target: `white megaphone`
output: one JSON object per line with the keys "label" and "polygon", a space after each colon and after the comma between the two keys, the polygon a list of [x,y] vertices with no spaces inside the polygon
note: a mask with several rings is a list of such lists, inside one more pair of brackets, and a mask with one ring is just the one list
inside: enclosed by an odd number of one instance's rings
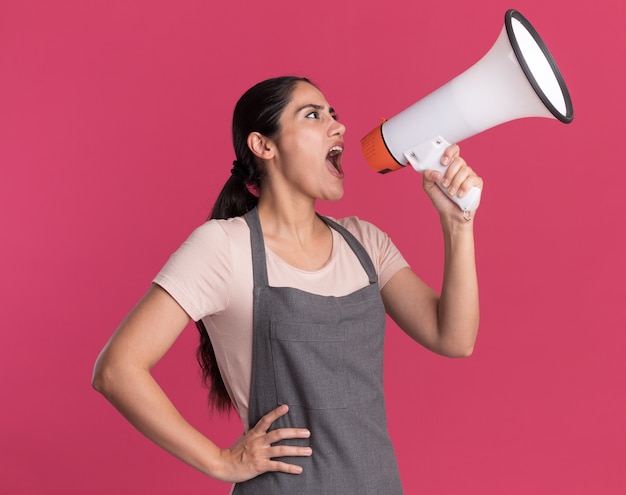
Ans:
{"label": "white megaphone", "polygon": [[[448,143],[455,143],[502,123],[525,117],[539,117],[554,118],[569,124],[573,118],[573,109],[570,96],[562,76],[552,56],[536,31],[524,16],[514,10],[508,10],[505,15],[505,25],[498,39],[486,55],[473,66],[440,88],[374,129],[361,140],[362,151],[369,165],[376,171],[383,174],[403,168],[409,164],[418,172],[434,169],[446,171],[439,161]],[[464,211],[474,211],[480,199],[480,189],[476,187],[462,197],[449,195],[444,187],[439,184],[442,190]]]}

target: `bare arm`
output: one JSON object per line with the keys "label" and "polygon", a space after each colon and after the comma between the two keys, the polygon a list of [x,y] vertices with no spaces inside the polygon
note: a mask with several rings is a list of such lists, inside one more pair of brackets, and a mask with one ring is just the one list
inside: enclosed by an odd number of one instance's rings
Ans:
{"label": "bare arm", "polygon": [[[443,283],[440,296],[431,289],[408,268],[401,270],[392,277],[381,292],[387,312],[408,335],[429,349],[440,354],[453,357],[469,356],[473,351],[479,325],[479,299],[474,247],[473,218],[465,219],[461,210],[444,195],[435,183],[439,178],[436,171],[424,176],[424,187],[440,214],[445,249]],[[450,180],[450,191],[467,191],[473,186],[482,187],[482,180],[476,176],[459,155],[459,146],[450,146],[446,152],[448,169],[445,178]]]}
{"label": "bare arm", "polygon": [[267,471],[282,471],[296,474],[301,471],[300,467],[272,460],[272,457],[291,455],[310,455],[310,451],[304,448],[272,446],[275,442],[285,438],[306,438],[309,434],[306,430],[286,429],[267,431],[273,422],[288,411],[286,406],[275,409],[262,418],[259,423],[229,449],[221,449],[192,426],[183,418],[149,372],[176,340],[190,320],[187,314],[166,291],[154,285],[123,322],[103,349],[95,364],[93,379],[93,387],[101,393],[145,436],[178,458],[207,475],[221,480],[234,482],[247,480]]}

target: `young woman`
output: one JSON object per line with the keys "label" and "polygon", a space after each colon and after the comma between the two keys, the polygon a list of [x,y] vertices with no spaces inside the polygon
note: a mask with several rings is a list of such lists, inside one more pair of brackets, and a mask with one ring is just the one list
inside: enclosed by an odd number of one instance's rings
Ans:
{"label": "young woman", "polygon": [[[385,233],[356,217],[333,220],[316,214],[316,200],[339,200],[343,194],[342,156],[345,130],[321,92],[305,78],[281,77],[259,83],[242,96],[233,113],[233,140],[236,156],[231,175],[217,201],[209,221],[195,230],[159,273],[150,289],[112,336],[96,362],[93,385],[144,435],[183,461],[211,477],[235,483],[233,494],[401,494],[402,490],[393,449],[388,438],[382,387],[383,337],[386,311],[409,336],[432,351],[448,356],[470,356],[477,334],[479,315],[472,218],[468,218],[438,189],[439,172],[424,173],[423,185],[440,217],[445,243],[445,261],[441,295],[434,292],[414,274]],[[220,448],[191,426],[177,411],[149,372],[174,342],[192,318],[202,333],[199,357],[205,376],[211,380],[211,399],[218,408],[234,407],[242,419],[246,432],[229,448]],[[443,180],[449,193],[462,195],[482,182],[461,157],[455,144],[447,149],[441,162],[448,167]]]}

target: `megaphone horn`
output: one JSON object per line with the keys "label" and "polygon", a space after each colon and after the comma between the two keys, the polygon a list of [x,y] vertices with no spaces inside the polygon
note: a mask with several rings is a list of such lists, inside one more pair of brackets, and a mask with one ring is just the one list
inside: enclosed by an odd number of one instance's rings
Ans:
{"label": "megaphone horn", "polygon": [[[409,164],[418,172],[434,169],[445,171],[439,162],[443,152],[450,142],[457,142],[508,121],[528,117],[542,117],[555,119],[568,124],[573,120],[572,102],[563,78],[551,54],[537,32],[526,18],[514,9],[506,11],[504,27],[494,45],[481,60],[445,85],[375,128],[361,140],[362,151],[368,163],[375,171],[383,174],[403,168]],[[480,198],[480,189],[475,188],[462,198],[447,195],[465,211],[472,211],[477,205]]]}

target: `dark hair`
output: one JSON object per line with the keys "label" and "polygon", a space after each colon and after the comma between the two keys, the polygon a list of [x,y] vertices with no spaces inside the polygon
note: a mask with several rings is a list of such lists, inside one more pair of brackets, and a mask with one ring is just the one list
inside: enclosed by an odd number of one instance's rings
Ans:
{"label": "dark hair", "polygon": [[[290,101],[296,85],[300,82],[310,83],[309,79],[293,76],[282,76],[260,82],[244,93],[235,106],[232,123],[232,140],[236,158],[230,176],[223,187],[213,207],[209,219],[225,219],[243,215],[257,205],[258,197],[250,192],[249,186],[260,190],[264,170],[262,164],[248,147],[247,140],[250,133],[257,132],[271,139],[275,139],[280,131],[280,118],[284,109]],[[221,412],[229,412],[233,405],[225,386],[217,364],[213,347],[203,322],[199,320],[196,325],[200,335],[200,342],[196,354],[201,369],[204,384],[210,387],[209,402],[214,409]]]}

